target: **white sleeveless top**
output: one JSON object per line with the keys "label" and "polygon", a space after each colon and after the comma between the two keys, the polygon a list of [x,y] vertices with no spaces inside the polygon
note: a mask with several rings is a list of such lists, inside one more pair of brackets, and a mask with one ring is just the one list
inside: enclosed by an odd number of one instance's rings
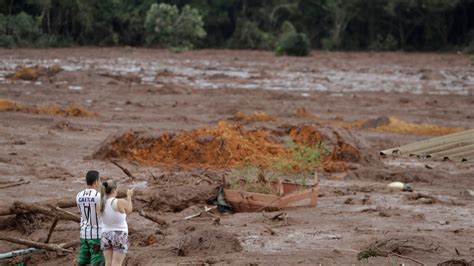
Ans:
{"label": "white sleeveless top", "polygon": [[[108,198],[105,203],[104,210],[101,217],[102,223],[102,232],[118,231],[122,231],[128,233],[128,227],[126,219],[126,214],[118,211],[117,199],[113,198]],[[117,210],[117,211],[113,209],[112,204],[113,203]]]}

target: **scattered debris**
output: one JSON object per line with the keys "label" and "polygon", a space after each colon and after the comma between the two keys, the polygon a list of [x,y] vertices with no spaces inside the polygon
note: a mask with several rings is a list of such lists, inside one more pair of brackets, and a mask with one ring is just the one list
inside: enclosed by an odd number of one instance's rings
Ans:
{"label": "scattered debris", "polygon": [[35,248],[59,252],[70,253],[74,253],[74,251],[67,249],[64,248],[58,245],[48,244],[32,241],[18,238],[14,238],[10,237],[0,234],[0,240],[2,240],[13,243],[24,245]]}
{"label": "scattered debris", "polygon": [[194,218],[199,216],[204,213],[208,214],[213,217],[215,218],[219,217],[209,212],[217,208],[217,206],[210,207],[204,206],[204,210],[192,215],[190,215],[184,218],[183,220],[186,220]]}
{"label": "scattered debris", "polygon": [[54,65],[50,67],[44,67],[36,65],[36,66],[31,67],[19,66],[16,68],[15,72],[6,76],[7,79],[14,80],[19,80],[36,81],[39,77],[44,76],[51,77],[64,70],[58,65]]}
{"label": "scattered debris", "polygon": [[364,250],[360,252],[357,254],[357,258],[360,262],[360,260],[368,259],[372,257],[385,257],[394,256],[412,261],[420,265],[426,265],[426,264],[413,258],[401,255],[391,251],[376,249],[378,248],[369,248],[371,249]]}
{"label": "scattered debris", "polygon": [[232,207],[235,212],[259,212],[265,210],[278,210],[289,207],[304,206],[311,207],[315,207],[317,203],[319,187],[319,180],[316,171],[314,178],[314,184],[310,185],[302,185],[289,182],[282,182],[281,180],[272,183],[277,189],[279,195],[275,195],[229,189],[225,183],[224,188],[225,199]]}
{"label": "scattered debris", "polygon": [[139,84],[143,81],[142,80],[140,76],[136,74],[130,73],[123,75],[116,75],[108,73],[101,73],[103,74],[99,74],[99,76],[107,77],[115,80],[127,83],[135,83]]}
{"label": "scattered debris", "polygon": [[467,189],[463,191],[463,193],[464,195],[474,197],[474,190]]}
{"label": "scattered debris", "polygon": [[16,102],[4,99],[0,99],[0,112],[20,112],[38,114],[46,114],[63,116],[86,117],[96,116],[97,114],[88,110],[81,106],[74,105],[63,108],[53,105],[43,107],[39,107],[27,105],[20,104]]}
{"label": "scattered debris", "polygon": [[277,235],[277,232],[270,227],[266,225],[263,226],[269,231],[271,235]]}
{"label": "scattered debris", "polygon": [[205,178],[202,178],[196,181],[195,184],[196,185],[198,185],[202,182],[207,182],[209,184],[215,183],[213,181],[208,178],[204,177]]}
{"label": "scattered debris", "polygon": [[68,89],[76,91],[80,91],[84,88],[81,86],[68,86]]}
{"label": "scattered debris", "polygon": [[432,135],[434,136],[451,134],[465,130],[462,128],[456,128],[446,127],[430,124],[423,123],[421,124],[416,123],[406,122],[394,117],[390,117],[390,123],[374,128],[371,130],[382,132],[391,132],[404,134],[417,135]]}
{"label": "scattered debris", "polygon": [[432,204],[441,203],[442,201],[433,196],[420,193],[415,193],[411,194],[405,195],[405,200],[422,204]]}
{"label": "scattered debris", "polygon": [[62,121],[51,127],[51,129],[61,130],[78,131],[83,131],[83,129],[78,126],[75,125],[68,121]]}
{"label": "scattered debris", "polygon": [[413,185],[410,183],[394,182],[392,182],[386,186],[389,188],[395,190],[407,191],[412,192],[413,190]]}
{"label": "scattered debris", "polygon": [[266,212],[262,212],[262,215],[266,218],[273,221],[288,221],[288,214],[285,212],[281,212],[276,214],[272,216],[268,216],[264,213]]}

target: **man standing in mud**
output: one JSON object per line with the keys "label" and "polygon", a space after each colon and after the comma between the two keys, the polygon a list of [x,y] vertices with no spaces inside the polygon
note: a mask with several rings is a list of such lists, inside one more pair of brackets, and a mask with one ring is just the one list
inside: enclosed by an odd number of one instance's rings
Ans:
{"label": "man standing in mud", "polygon": [[101,230],[99,223],[99,219],[96,210],[97,204],[100,204],[100,192],[97,190],[101,187],[101,183],[98,171],[91,170],[86,173],[86,181],[87,187],[76,195],[76,202],[81,214],[80,231],[80,244],[79,255],[77,258],[77,265],[104,265],[104,259],[103,254],[100,248]]}

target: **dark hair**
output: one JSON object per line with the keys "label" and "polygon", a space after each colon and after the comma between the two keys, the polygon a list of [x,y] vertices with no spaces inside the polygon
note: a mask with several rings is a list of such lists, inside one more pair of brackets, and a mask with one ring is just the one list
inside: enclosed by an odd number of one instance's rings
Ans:
{"label": "dark hair", "polygon": [[106,196],[107,195],[111,194],[117,187],[117,182],[113,180],[108,180],[104,182],[103,181],[101,188],[100,210],[100,214],[102,214],[104,210],[105,206]]}
{"label": "dark hair", "polygon": [[91,170],[87,172],[86,177],[86,181],[87,185],[93,185],[99,178],[99,172],[95,170]]}

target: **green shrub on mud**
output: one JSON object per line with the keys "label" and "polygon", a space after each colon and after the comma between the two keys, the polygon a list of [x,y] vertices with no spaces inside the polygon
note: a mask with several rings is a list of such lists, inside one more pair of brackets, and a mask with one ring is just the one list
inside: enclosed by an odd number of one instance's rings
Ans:
{"label": "green shrub on mud", "polygon": [[301,185],[302,188],[306,187],[308,180],[312,178],[315,169],[320,166],[323,160],[329,153],[326,148],[320,144],[310,146],[300,145],[295,143],[291,140],[286,140],[285,145],[289,153],[287,156],[273,158],[270,165],[266,166],[260,166],[248,161],[243,163],[232,169],[227,180],[229,187],[236,189],[240,189],[251,192],[255,192],[269,194],[274,194],[278,193],[277,189],[271,183],[281,178],[281,180],[290,179]]}

